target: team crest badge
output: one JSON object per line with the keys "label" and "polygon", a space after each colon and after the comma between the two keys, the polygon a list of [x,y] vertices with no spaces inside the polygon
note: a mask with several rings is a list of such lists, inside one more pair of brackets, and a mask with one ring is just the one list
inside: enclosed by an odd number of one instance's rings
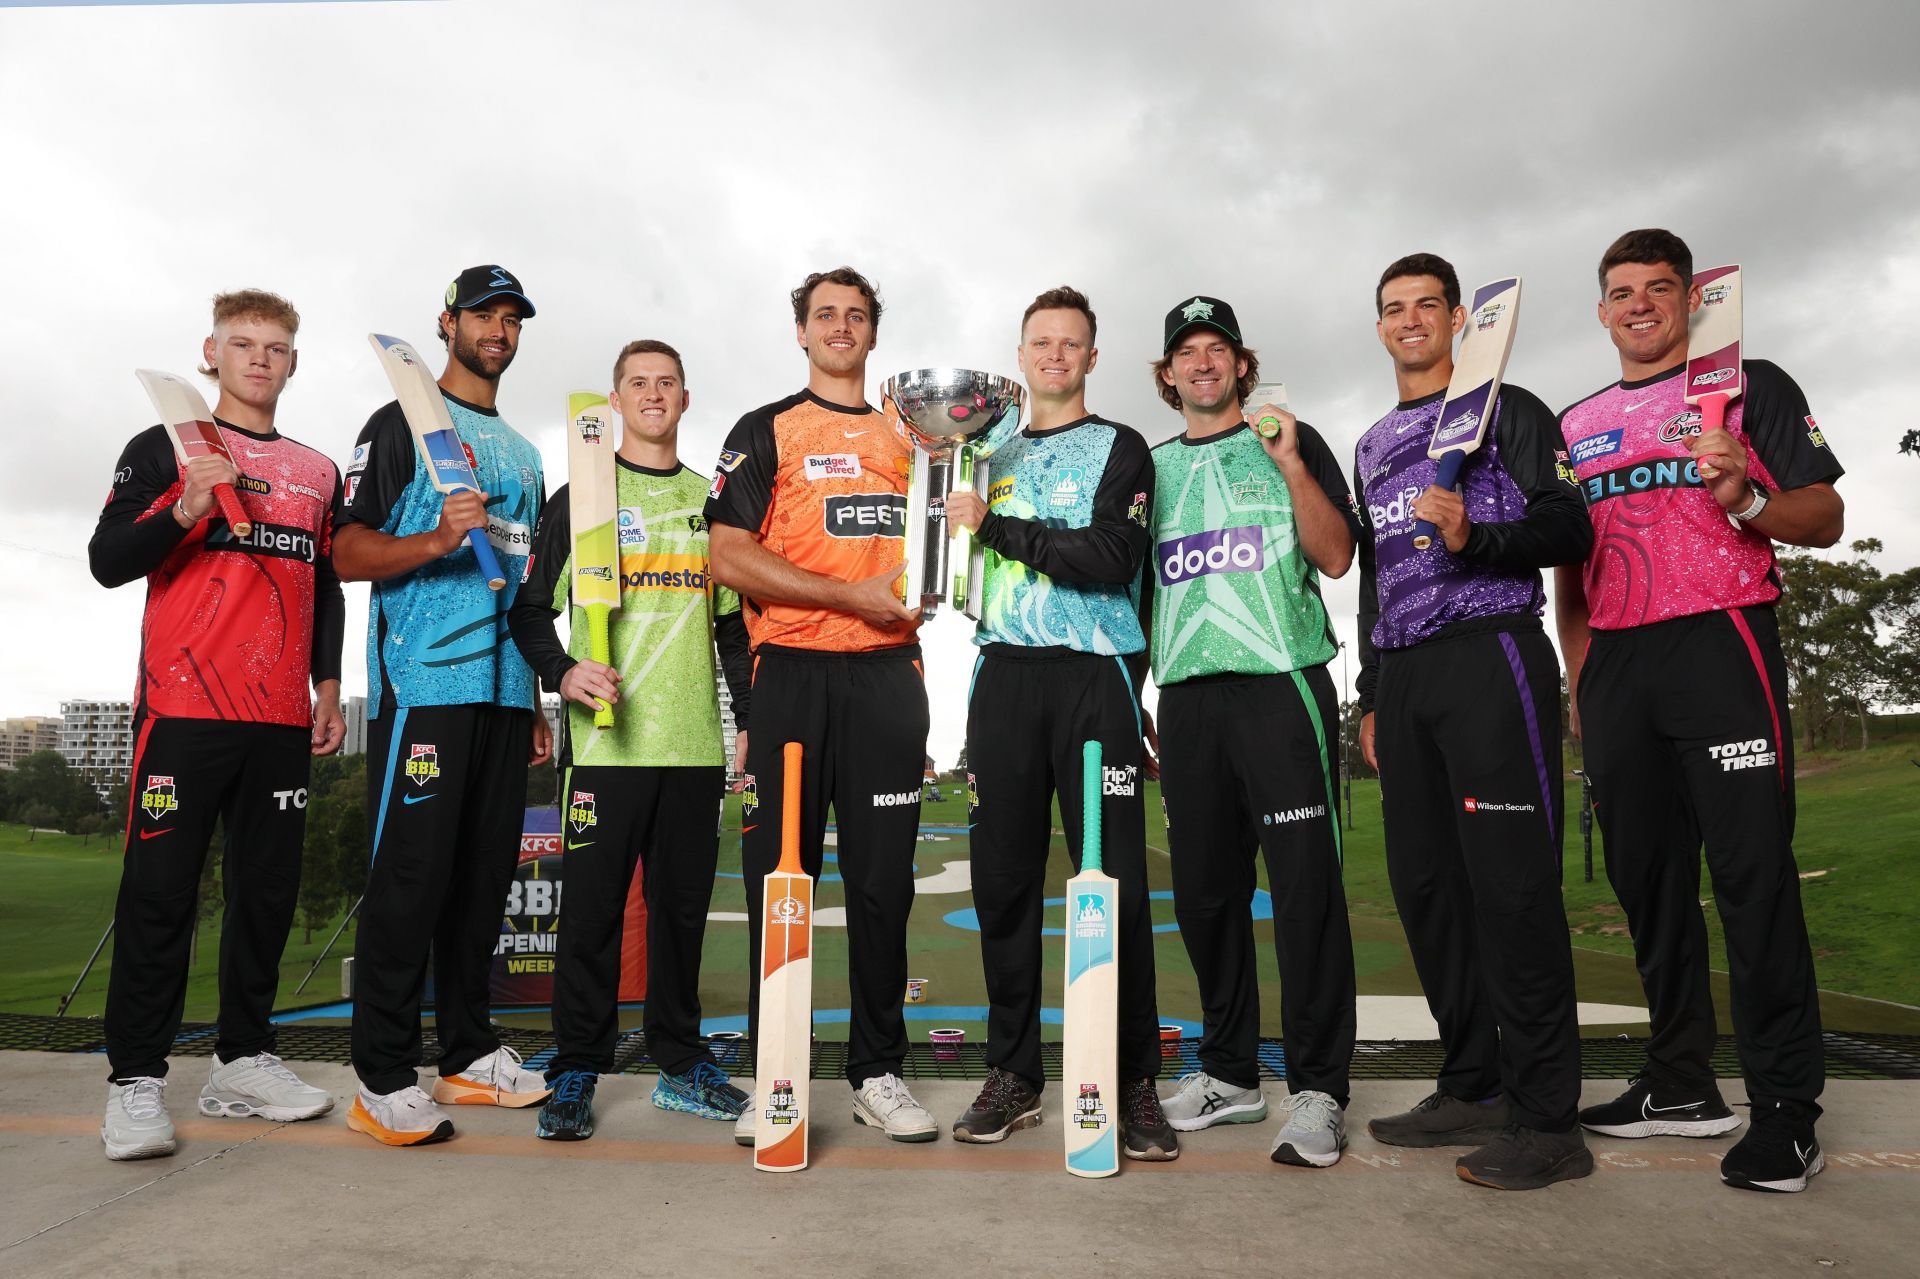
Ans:
{"label": "team crest badge", "polygon": [[173,813],[178,807],[174,777],[170,775],[149,775],[141,796],[141,807],[149,820],[158,821]]}
{"label": "team crest badge", "polygon": [[440,776],[441,772],[438,762],[437,746],[430,744],[411,744],[410,756],[405,765],[405,776],[418,786],[423,787]]}
{"label": "team crest badge", "polygon": [[575,790],[568,808],[568,820],[577,832],[583,832],[590,827],[597,825],[596,805],[594,793]]}

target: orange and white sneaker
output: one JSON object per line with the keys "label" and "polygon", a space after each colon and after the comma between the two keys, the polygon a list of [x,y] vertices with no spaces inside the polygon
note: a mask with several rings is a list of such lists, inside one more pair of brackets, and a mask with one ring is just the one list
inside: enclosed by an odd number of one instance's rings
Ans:
{"label": "orange and white sneaker", "polygon": [[388,1094],[373,1094],[363,1087],[358,1089],[347,1115],[347,1126],[388,1146],[409,1146],[443,1141],[454,1136],[454,1125],[419,1086],[410,1086]]}
{"label": "orange and white sneaker", "polygon": [[541,1073],[523,1068],[521,1055],[505,1045],[476,1060],[458,1074],[437,1078],[432,1091],[433,1100],[444,1104],[467,1105],[491,1105],[509,1108],[522,1108],[542,1103],[552,1090]]}

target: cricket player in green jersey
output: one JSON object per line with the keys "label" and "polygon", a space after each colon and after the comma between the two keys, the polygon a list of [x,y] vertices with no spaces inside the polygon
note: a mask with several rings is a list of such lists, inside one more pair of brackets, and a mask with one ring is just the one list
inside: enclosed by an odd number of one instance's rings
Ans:
{"label": "cricket player in green jersey", "polygon": [[1150,652],[1159,698],[1159,745],[1177,921],[1198,979],[1204,1015],[1200,1070],[1184,1077],[1163,1106],[1174,1128],[1191,1132],[1222,1122],[1257,1122],[1267,1115],[1256,1059],[1259,1017],[1251,911],[1256,843],[1265,857],[1275,902],[1289,1114],[1270,1151],[1273,1161],[1324,1168],[1340,1159],[1355,1029],[1355,976],[1343,887],[1334,753],[1338,706],[1327,665],[1338,649],[1318,587],[1319,575],[1341,576],[1352,562],[1359,522],[1340,463],[1314,429],[1273,404],[1242,412],[1259,370],[1228,303],[1198,295],[1169,311],[1154,379],[1161,397],[1184,416],[1184,432],[1154,448],[1153,532],[1146,579],[1152,592]]}
{"label": "cricket player in green jersey", "polygon": [[[593,1097],[598,1076],[614,1067],[621,936],[636,861],[641,865],[647,913],[646,1045],[661,1072],[652,1104],[717,1120],[735,1121],[749,1103],[714,1061],[700,1035],[699,967],[718,854],[718,814],[726,774],[715,678],[716,645],[733,702],[740,754],[744,758],[750,677],[747,641],[737,596],[710,579],[705,506],[710,480],[678,460],[677,426],[690,401],[680,355],[663,341],[629,342],[616,360],[611,401],[624,423],[617,466],[620,605],[610,621],[611,666],[589,659],[586,611],[571,605],[569,490],[564,487],[547,502],[536,537],[532,568],[509,618],[516,644],[545,684],[569,702],[562,775],[565,905],[552,1006],[557,1048],[546,1074],[554,1091],[539,1115],[540,1138],[584,1140],[594,1133]],[[596,730],[593,713],[601,701],[614,706],[614,726]],[[554,619],[569,609],[571,643],[561,646]]]}

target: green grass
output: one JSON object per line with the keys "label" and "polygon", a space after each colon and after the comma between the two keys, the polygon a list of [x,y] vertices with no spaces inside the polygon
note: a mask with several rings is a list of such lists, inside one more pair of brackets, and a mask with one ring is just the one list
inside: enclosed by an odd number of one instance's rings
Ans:
{"label": "green grass", "polygon": [[[1905,1004],[1920,1004],[1920,882],[1911,855],[1920,845],[1920,772],[1908,760],[1920,756],[1920,733],[1907,730],[1863,751],[1815,755],[1801,760],[1797,852],[1802,870],[1826,872],[1802,883],[1822,990]],[[52,1013],[112,916],[121,854],[116,840],[27,833],[24,827],[0,824],[0,1011]],[[1386,876],[1377,783],[1357,780],[1353,789],[1353,824],[1346,837],[1346,883],[1362,994],[1416,991]],[[1603,846],[1595,833],[1596,880],[1583,882],[1578,825],[1569,821],[1564,885],[1582,1000],[1641,1003],[1624,919],[1605,879]],[[929,979],[929,1003],[952,1006],[985,1003],[977,934],[944,925],[943,916],[972,905],[967,894],[923,897],[916,907],[909,946],[913,975]],[[708,1016],[744,1013],[745,925],[715,921],[708,930],[701,985]],[[334,927],[331,922],[308,939],[296,926],[282,965],[281,1006],[325,1002],[338,992],[338,965],[330,959],[298,999],[292,992]],[[1157,990],[1162,1016],[1199,1020],[1197,989],[1178,933],[1156,934]],[[845,931],[824,927],[817,931],[816,1007],[846,1008]],[[215,1014],[218,920],[203,926],[189,982],[186,1016],[206,1020]],[[1828,1023],[1863,1029],[1920,1029],[1920,1016],[1849,999],[1826,1001]],[[1147,797],[1150,887],[1171,888],[1158,788],[1149,784]],[[1272,956],[1270,923],[1256,924],[1265,1024],[1277,1034],[1279,986]],[[724,839],[713,911],[745,911],[743,882],[723,872],[738,872],[738,839]],[[915,857],[921,878],[968,852],[964,837],[920,843]],[[946,786],[947,800],[922,809],[927,825],[966,825],[964,787]],[[103,1007],[110,945],[71,1011],[97,1015]],[[1061,946],[1052,938],[1045,947],[1047,1003],[1057,1002]],[[1055,896],[1068,874],[1063,840],[1054,838],[1047,878]],[[841,905],[840,885],[824,883],[818,906]],[[1723,947],[1716,914],[1706,911],[1719,969]],[[1154,902],[1156,923],[1172,923],[1172,903]],[[843,1037],[844,1026],[821,1025],[822,1038]],[[1577,785],[1568,777],[1569,811],[1577,812]],[[1723,979],[1716,982],[1723,1021],[1726,1007]],[[351,930],[334,955],[352,953]],[[1061,909],[1053,907],[1047,922],[1059,926]],[[729,829],[738,830],[737,812],[729,810]]]}

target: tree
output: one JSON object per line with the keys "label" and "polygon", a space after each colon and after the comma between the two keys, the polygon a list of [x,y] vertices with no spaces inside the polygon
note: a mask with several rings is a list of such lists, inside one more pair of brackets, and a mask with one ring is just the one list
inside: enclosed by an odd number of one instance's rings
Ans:
{"label": "tree", "polygon": [[1920,456],[1920,428],[1906,431],[1899,444],[1899,451],[1903,454],[1913,456]]}
{"label": "tree", "polygon": [[56,751],[39,751],[23,757],[14,768],[0,776],[0,813],[10,820],[25,821],[30,827],[59,829],[68,833],[77,833],[81,820],[102,813],[101,801],[89,783]]}
{"label": "tree", "polygon": [[1823,731],[1857,718],[1862,749],[1869,744],[1870,710],[1875,706],[1912,702],[1920,688],[1920,638],[1916,638],[1916,612],[1920,612],[1920,571],[1911,570],[1887,579],[1871,561],[1885,547],[1875,538],[1851,542],[1852,559],[1831,562],[1803,552],[1780,557],[1784,593],[1777,610],[1783,651],[1793,689],[1793,712],[1802,719],[1808,749],[1816,747]]}
{"label": "tree", "polygon": [[341,906],[341,894],[338,853],[335,845],[333,815],[338,802],[326,797],[314,797],[309,803],[297,903],[299,921],[305,932],[305,940],[310,944],[315,929],[323,926]]}

